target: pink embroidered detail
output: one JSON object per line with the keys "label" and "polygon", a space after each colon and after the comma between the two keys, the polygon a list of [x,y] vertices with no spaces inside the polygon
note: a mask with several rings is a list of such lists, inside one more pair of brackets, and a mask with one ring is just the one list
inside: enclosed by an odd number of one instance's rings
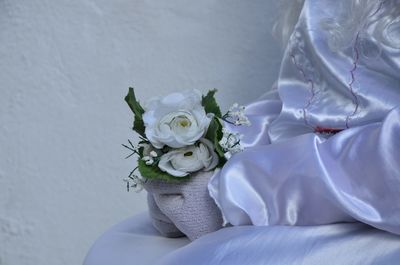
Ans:
{"label": "pink embroidered detail", "polygon": [[332,128],[328,128],[322,127],[317,126],[314,130],[315,133],[322,133],[331,134],[335,134],[341,131],[343,131],[343,129]]}
{"label": "pink embroidered detail", "polygon": [[314,81],[310,78],[308,78],[305,72],[301,66],[300,66],[296,60],[295,56],[292,52],[290,55],[292,59],[293,64],[294,64],[298,71],[302,74],[304,81],[310,84],[310,87],[311,95],[307,102],[303,108],[303,115],[304,121],[307,126],[311,126],[310,125],[307,118],[307,110],[311,104],[316,94],[315,91],[315,86]]}
{"label": "pink embroidered detail", "polygon": [[351,80],[349,84],[348,85],[351,93],[353,97],[353,103],[355,104],[355,108],[352,114],[348,115],[346,118],[346,128],[349,128],[349,125],[348,125],[350,117],[354,116],[356,113],[359,107],[359,101],[357,96],[355,92],[354,91],[353,85],[356,80],[355,79],[355,73],[357,69],[358,65],[359,57],[359,51],[357,45],[358,47],[359,40],[359,36],[360,32],[358,32],[356,36],[355,43],[353,47],[354,55],[353,63],[353,67],[350,71],[351,76]]}
{"label": "pink embroidered detail", "polygon": [[[357,112],[359,108],[359,100],[356,93],[355,93],[353,85],[356,80],[355,79],[355,73],[357,69],[360,57],[358,48],[361,30],[359,31],[358,31],[354,42],[353,51],[354,52],[353,59],[353,67],[350,71],[351,76],[351,80],[348,85],[348,86],[353,97],[353,102],[355,106],[354,110],[351,114],[346,117],[346,128],[349,128],[349,122],[350,118],[354,116]],[[370,15],[367,17],[372,17],[376,15],[382,8],[386,0],[382,1],[380,1],[380,3],[375,11]],[[364,27],[366,26],[366,22],[363,26]]]}

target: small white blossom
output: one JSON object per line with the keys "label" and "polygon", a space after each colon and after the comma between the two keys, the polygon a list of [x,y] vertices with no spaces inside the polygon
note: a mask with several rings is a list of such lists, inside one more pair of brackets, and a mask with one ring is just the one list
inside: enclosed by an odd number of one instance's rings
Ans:
{"label": "small white blossom", "polygon": [[150,145],[152,144],[144,143],[143,145],[142,143],[143,151],[143,156],[156,157],[162,155],[162,151],[153,147],[155,146]]}
{"label": "small white blossom", "polygon": [[239,107],[239,104],[238,103],[234,103],[229,109],[230,112],[232,112]]}
{"label": "small white blossom", "polygon": [[123,180],[127,183],[127,186],[128,192],[132,187],[134,191],[138,193],[143,190],[144,179],[136,175],[133,175],[133,174],[129,176],[129,178]]}
{"label": "small white blossom", "polygon": [[240,144],[240,140],[244,136],[240,134],[235,132],[231,132],[229,131],[225,128],[222,129],[223,133],[223,136],[219,143],[224,150],[225,154],[225,156],[228,160],[233,154],[243,151],[243,147]]}
{"label": "small white blossom", "polygon": [[243,125],[250,126],[251,124],[250,120],[248,118],[245,114],[244,111],[245,111],[245,107],[244,106],[240,106],[238,103],[234,103],[229,109],[228,114],[227,112],[226,117],[232,120],[233,124],[237,126]]}
{"label": "small white blossom", "polygon": [[152,165],[154,163],[154,159],[152,157],[148,156],[145,156],[141,159],[146,162],[144,163],[147,165]]}
{"label": "small white blossom", "polygon": [[150,156],[153,157],[157,157],[158,156],[157,152],[153,150],[153,151],[150,152]]}

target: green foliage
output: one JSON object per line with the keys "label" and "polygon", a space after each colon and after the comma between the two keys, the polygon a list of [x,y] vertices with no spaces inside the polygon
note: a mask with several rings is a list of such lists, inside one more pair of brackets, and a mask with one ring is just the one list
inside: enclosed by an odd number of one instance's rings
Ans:
{"label": "green foliage", "polygon": [[209,140],[214,144],[215,150],[219,158],[219,163],[218,167],[222,167],[226,162],[226,158],[224,157],[224,153],[223,149],[220,145],[219,142],[222,138],[223,134],[222,129],[223,127],[220,121],[217,117],[214,117],[211,121],[207,132],[205,138]]}
{"label": "green foliage", "polygon": [[175,177],[167,173],[160,170],[157,165],[149,166],[151,165],[146,165],[145,161],[144,161],[139,158],[138,161],[138,168],[140,173],[142,177],[149,179],[156,179],[163,180],[169,182],[178,182],[187,180],[190,176],[190,175],[183,177]]}
{"label": "green foliage", "polygon": [[145,128],[142,115],[143,117],[144,110],[140,104],[137,100],[134,92],[134,88],[130,87],[127,95],[125,98],[125,100],[134,114],[134,123],[133,130],[143,137],[145,137]]}
{"label": "green foliage", "polygon": [[213,89],[208,92],[206,96],[202,96],[202,105],[207,113],[214,113],[216,117],[217,117],[221,118],[222,114],[219,106],[215,98],[215,94],[217,91],[217,89]]}

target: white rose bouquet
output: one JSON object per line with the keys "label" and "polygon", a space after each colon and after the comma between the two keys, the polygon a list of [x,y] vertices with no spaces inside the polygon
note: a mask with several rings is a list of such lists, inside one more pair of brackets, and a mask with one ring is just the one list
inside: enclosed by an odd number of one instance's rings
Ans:
{"label": "white rose bouquet", "polygon": [[[196,90],[189,90],[151,99],[142,107],[135,96],[134,89],[130,88],[128,94],[125,99],[134,114],[134,123],[133,130],[139,134],[141,141],[135,146],[128,139],[129,145],[123,145],[133,152],[127,156],[138,155],[138,165],[129,175],[126,180],[128,191],[131,187],[138,191],[145,187],[147,193],[149,212],[153,225],[163,236],[174,237],[185,235],[190,239],[194,240],[205,234],[215,231],[221,228],[223,224],[222,215],[214,201],[209,195],[207,185],[213,174],[212,170],[223,166],[233,153],[241,151],[239,134],[230,132],[224,126],[224,122],[235,125],[251,124],[244,114],[244,108],[235,103],[223,116],[215,98],[216,89],[210,90],[205,96]],[[136,169],[140,174],[135,174]]]}
{"label": "white rose bouquet", "polygon": [[[134,123],[133,130],[140,136],[140,142],[135,146],[128,139],[129,145],[122,145],[132,152],[127,158],[138,155],[138,165],[129,175],[126,180],[128,189],[133,188],[140,191],[144,182],[149,179],[156,179],[166,181],[179,181],[186,180],[199,171],[210,171],[218,167],[222,167],[232,154],[241,151],[240,140],[240,135],[229,131],[223,126],[224,122],[235,125],[250,125],[249,119],[244,115],[244,107],[235,103],[223,116],[215,98],[216,89],[209,91],[205,96],[196,90],[190,90],[170,94],[164,97],[159,97],[151,99],[142,107],[135,95],[133,88],[129,88],[129,92],[125,99],[134,115]],[[140,176],[135,174],[136,170],[140,171]]]}

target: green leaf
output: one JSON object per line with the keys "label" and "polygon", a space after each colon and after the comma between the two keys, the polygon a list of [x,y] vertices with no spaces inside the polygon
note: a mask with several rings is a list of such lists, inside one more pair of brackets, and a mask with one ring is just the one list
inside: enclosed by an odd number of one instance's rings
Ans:
{"label": "green leaf", "polygon": [[202,96],[202,105],[205,109],[206,113],[214,113],[216,117],[217,117],[221,118],[222,114],[219,106],[215,98],[215,94],[217,91],[217,89],[213,89],[208,92],[206,96]]}
{"label": "green leaf", "polygon": [[169,182],[179,182],[187,180],[190,176],[190,175],[183,177],[175,177],[167,173],[160,170],[156,165],[150,166],[151,165],[146,165],[145,161],[144,161],[139,158],[138,161],[138,168],[140,173],[142,177],[149,179],[156,179],[163,180]]}
{"label": "green leaf", "polygon": [[145,128],[143,120],[143,114],[145,111],[137,100],[134,91],[133,87],[129,87],[129,90],[127,95],[125,98],[125,100],[130,108],[134,114],[134,123],[133,130],[137,132],[140,136],[146,137],[145,134]]}
{"label": "green leaf", "polygon": [[205,138],[209,140],[214,144],[215,150],[219,158],[219,163],[218,167],[222,167],[226,162],[226,158],[225,158],[223,149],[219,143],[219,142],[222,138],[223,134],[222,129],[223,127],[220,121],[217,117],[214,117],[211,121],[207,132]]}

